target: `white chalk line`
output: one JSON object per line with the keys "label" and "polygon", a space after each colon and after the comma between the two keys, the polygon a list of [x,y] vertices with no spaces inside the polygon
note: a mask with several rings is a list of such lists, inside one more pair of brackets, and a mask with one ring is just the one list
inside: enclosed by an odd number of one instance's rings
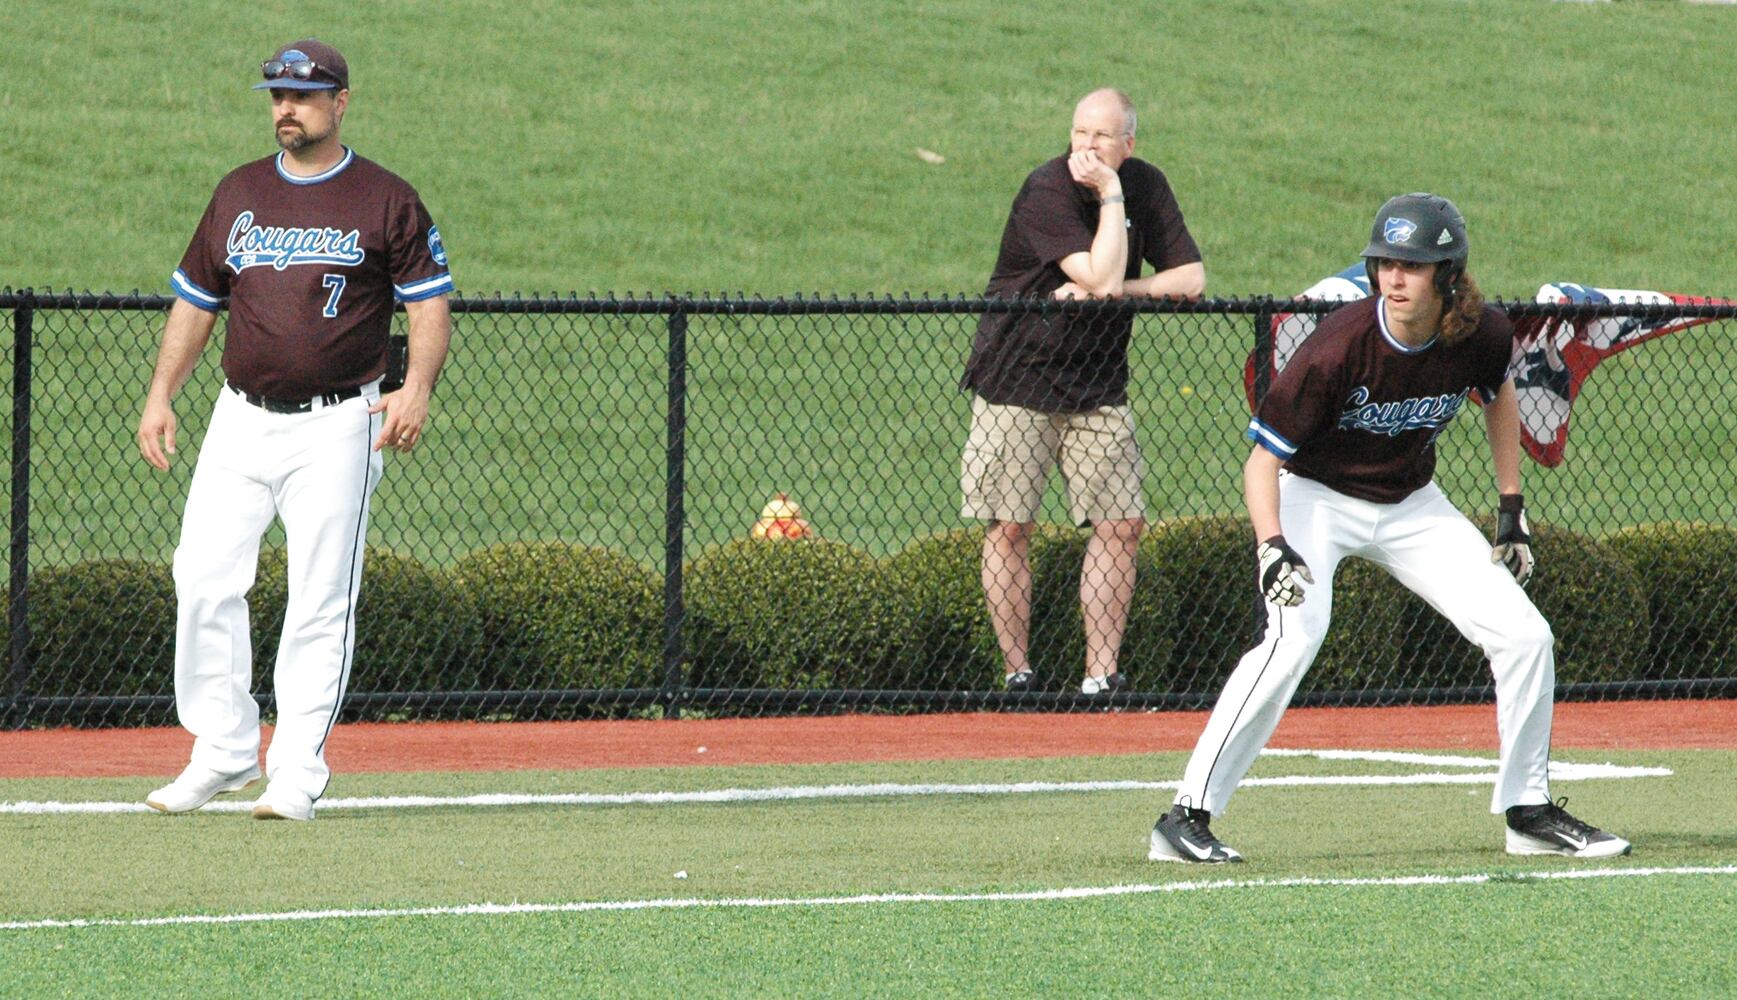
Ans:
{"label": "white chalk line", "polygon": [[[322,799],[318,810],[512,807],[517,806],[610,806],[708,804],[953,795],[1003,795],[1177,790],[1180,781],[1113,780],[1109,781],[978,783],[882,783],[614,793],[485,793],[455,796],[406,795]],[[1494,784],[1494,770],[1481,773],[1434,772],[1391,775],[1301,775],[1247,778],[1240,787],[1464,785]],[[1267,749],[1262,755],[1494,769],[1496,759],[1372,751]],[[135,814],[154,813],[142,801],[118,802],[0,801],[0,814]],[[1669,768],[1552,762],[1549,771],[1553,782],[1670,776]],[[204,806],[203,812],[250,812],[254,803],[246,800],[217,800]]]}
{"label": "white chalk line", "polygon": [[486,916],[665,910],[741,909],[949,903],[1056,901],[1204,891],[1275,889],[1318,887],[1411,887],[1483,885],[1494,882],[1579,880],[1673,876],[1737,876],[1737,865],[1633,868],[1608,868],[1366,878],[1323,878],[1297,877],[1277,879],[1213,880],[991,893],[895,893],[803,898],[679,898],[551,903],[482,903],[437,907],[363,909],[355,908],[231,914],[188,914],[147,918],[50,919],[0,922],[0,931],[117,927],[148,928],[171,926],[298,922],[344,919],[381,919],[407,917]]}

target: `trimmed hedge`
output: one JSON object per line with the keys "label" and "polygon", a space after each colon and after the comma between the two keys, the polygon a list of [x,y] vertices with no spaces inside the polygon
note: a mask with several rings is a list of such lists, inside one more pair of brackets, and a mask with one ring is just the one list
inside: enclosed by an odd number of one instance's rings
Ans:
{"label": "trimmed hedge", "polygon": [[1152,524],[1142,542],[1142,555],[1151,559],[1158,575],[1169,581],[1176,609],[1169,617],[1173,648],[1169,673],[1178,691],[1217,691],[1243,654],[1254,644],[1261,605],[1256,587],[1255,544],[1248,518],[1228,514],[1177,518]]}
{"label": "trimmed hedge", "polygon": [[774,541],[742,539],[722,544],[700,555],[686,568],[685,595],[691,686],[710,688],[755,687],[805,689],[872,686],[883,679],[897,638],[898,605],[875,558],[843,543],[819,539]]}
{"label": "trimmed hedge", "polygon": [[1606,538],[1606,544],[1635,570],[1645,589],[1651,638],[1642,672],[1635,675],[1646,679],[1732,677],[1737,675],[1737,581],[1737,529],[1723,525],[1687,522],[1659,522],[1621,529]]}
{"label": "trimmed hedge", "polygon": [[[972,526],[923,538],[883,562],[903,635],[887,673],[891,686],[967,690],[1000,690],[1005,670],[991,621],[981,578],[984,526]],[[1090,533],[1059,525],[1041,524],[1034,528],[1029,550],[1033,580],[1032,617],[1029,653],[1039,689],[1060,691],[1076,688],[1085,671],[1084,633],[1079,594],[1084,555]],[[1142,545],[1136,559],[1136,586],[1119,662],[1134,690],[1165,690],[1171,679],[1169,668],[1175,633],[1176,606],[1168,577],[1149,550]]]}
{"label": "trimmed hedge", "polygon": [[[1469,686],[1490,682],[1484,655],[1441,615],[1375,565],[1352,558],[1341,565],[1335,582],[1334,623],[1304,686],[1311,690],[1342,690],[1368,687]],[[1599,682],[1640,676],[1645,666],[1648,637],[1644,588],[1631,567],[1613,549],[1586,535],[1540,523],[1532,524],[1532,545],[1539,565],[1526,591],[1555,634],[1557,683]],[[1493,536],[1494,518],[1483,516],[1472,519],[1486,538]]]}
{"label": "trimmed hedge", "polygon": [[[891,686],[964,690],[1000,690],[1005,671],[982,584],[981,571],[985,526],[975,525],[922,538],[885,560],[883,568],[894,596],[902,641],[898,645],[887,673]],[[1051,593],[1040,594],[1041,567],[1051,568],[1056,547],[1070,544],[1077,532],[1061,525],[1039,524],[1033,531],[1029,552],[1033,565],[1033,634],[1030,653],[1041,686],[1057,686],[1083,671],[1083,647],[1076,662],[1062,663],[1066,650],[1052,650],[1059,627],[1038,620],[1072,608],[1073,620],[1078,625],[1078,556],[1076,552],[1072,595],[1062,602],[1051,599],[1055,590],[1066,587],[1066,580],[1047,580]]]}
{"label": "trimmed hedge", "polygon": [[[982,526],[924,537],[884,561],[833,541],[735,541],[704,552],[687,569],[689,684],[696,687],[998,690],[1003,669],[981,585]],[[662,683],[662,581],[655,572],[611,550],[563,543],[510,543],[472,552],[450,570],[431,569],[404,555],[369,547],[359,609],[354,691],[655,687]],[[1528,593],[1556,634],[1558,683],[1737,676],[1737,528],[1667,521],[1620,530],[1603,541],[1543,523],[1534,528],[1539,567]],[[1182,518],[1151,524],[1139,547],[1137,584],[1121,661],[1135,690],[1214,693],[1256,635],[1253,543],[1244,518],[1226,515]],[[100,560],[38,570],[31,578],[32,694],[46,696],[172,694],[175,590],[169,566],[130,560]],[[1472,686],[1488,682],[1483,656],[1443,618],[1372,564],[1353,559],[1343,564],[1335,585],[1336,622],[1304,685],[1313,690]],[[1085,657],[1077,589],[1088,533],[1050,524],[1033,533],[1033,660],[1042,688],[1061,691],[1077,684]],[[259,686],[268,684],[284,614],[286,555],[282,548],[263,551],[251,599]],[[1487,538],[1491,518],[1475,518]]]}
{"label": "trimmed hedge", "polygon": [[482,689],[531,689],[651,687],[661,684],[662,610],[660,578],[646,567],[610,549],[557,542],[502,543],[467,554],[451,569],[452,578],[473,603],[481,622],[482,650],[475,667],[476,686]]}
{"label": "trimmed hedge", "polygon": [[[38,570],[30,577],[30,621],[32,673],[27,682],[32,693],[47,695],[156,695],[173,693],[176,598],[172,575],[168,565],[112,558]],[[0,634],[9,639],[9,633],[0,622]]]}
{"label": "trimmed hedge", "polygon": [[[1035,533],[1030,548],[1033,580],[1031,633],[1029,653],[1038,688],[1046,690],[1076,690],[1085,675],[1085,639],[1081,600],[1081,578],[1091,532],[1065,529]],[[1156,558],[1154,550],[1142,544],[1136,551],[1135,584],[1117,664],[1132,691],[1166,691],[1173,687],[1172,653],[1176,642],[1178,610],[1173,577]]]}
{"label": "trimmed hedge", "polygon": [[941,533],[920,539],[885,560],[882,567],[893,595],[902,638],[884,673],[889,688],[921,688],[925,685],[955,689],[980,689],[999,683],[1004,671],[982,588],[980,572],[984,527],[976,526]]}
{"label": "trimmed hedge", "polygon": [[[462,690],[475,684],[483,637],[476,601],[447,571],[428,568],[412,557],[369,544],[365,550],[362,582],[356,609],[356,646],[349,690],[375,692]],[[275,547],[262,550],[253,588],[248,595],[253,638],[255,688],[267,687],[275,664],[284,621],[288,592],[286,548]]]}

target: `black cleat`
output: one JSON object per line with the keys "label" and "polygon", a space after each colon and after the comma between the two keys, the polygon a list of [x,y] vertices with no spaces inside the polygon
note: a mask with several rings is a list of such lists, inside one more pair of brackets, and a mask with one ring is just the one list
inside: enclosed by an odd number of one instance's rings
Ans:
{"label": "black cleat", "polygon": [[1174,861],[1215,864],[1243,862],[1241,854],[1218,840],[1208,828],[1211,815],[1208,811],[1177,804],[1155,824],[1150,840],[1149,860]]}
{"label": "black cleat", "polygon": [[1011,693],[1018,693],[1030,691],[1034,688],[1035,680],[1033,672],[1029,670],[1024,670],[1015,673],[1006,675],[1004,682],[1007,691]]}
{"label": "black cleat", "polygon": [[1629,854],[1631,849],[1630,842],[1580,821],[1563,808],[1567,800],[1563,798],[1555,803],[1509,807],[1506,811],[1506,853],[1514,855],[1556,854],[1581,858],[1603,858]]}

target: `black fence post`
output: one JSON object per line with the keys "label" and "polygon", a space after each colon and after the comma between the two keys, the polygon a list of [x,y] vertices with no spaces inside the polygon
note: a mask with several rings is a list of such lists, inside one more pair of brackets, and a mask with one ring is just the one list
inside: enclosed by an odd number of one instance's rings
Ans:
{"label": "black fence post", "polygon": [[663,682],[660,700],[666,719],[675,717],[685,694],[684,663],[685,658],[683,580],[685,521],[685,453],[687,341],[688,313],[679,307],[668,315],[665,533]]}
{"label": "black fence post", "polygon": [[1275,344],[1273,332],[1273,321],[1278,312],[1269,300],[1263,300],[1254,314],[1253,367],[1253,400],[1256,408],[1270,387],[1274,373],[1273,366],[1275,351]]}
{"label": "black fence post", "polygon": [[4,721],[9,727],[20,728],[25,724],[27,713],[26,683],[29,672],[28,569],[29,537],[29,500],[32,346],[34,295],[32,289],[25,289],[14,311],[14,355],[10,558],[8,616],[10,633],[7,702]]}

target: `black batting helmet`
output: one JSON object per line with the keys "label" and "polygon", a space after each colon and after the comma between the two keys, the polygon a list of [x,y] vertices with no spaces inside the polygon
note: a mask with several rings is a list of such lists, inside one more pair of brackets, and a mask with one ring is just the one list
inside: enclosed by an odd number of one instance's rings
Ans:
{"label": "black batting helmet", "polygon": [[1435,285],[1444,298],[1451,296],[1456,280],[1464,273],[1469,255],[1469,240],[1463,216],[1449,199],[1427,193],[1411,193],[1390,198],[1376,214],[1368,246],[1363,252],[1372,294],[1379,294],[1375,260],[1390,259],[1421,263],[1447,263],[1435,272]]}

